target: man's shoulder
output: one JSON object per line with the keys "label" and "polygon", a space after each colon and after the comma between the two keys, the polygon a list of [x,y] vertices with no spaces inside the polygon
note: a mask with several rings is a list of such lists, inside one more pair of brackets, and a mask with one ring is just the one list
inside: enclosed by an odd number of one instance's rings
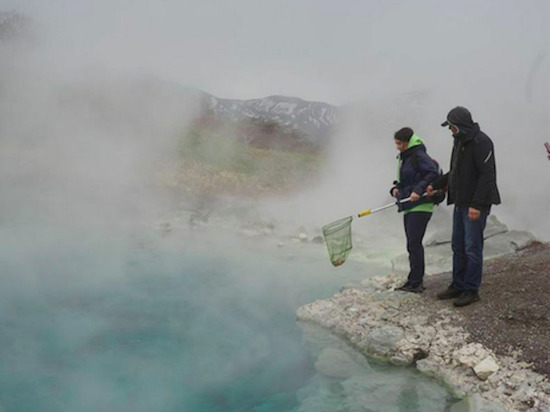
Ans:
{"label": "man's shoulder", "polygon": [[475,143],[487,144],[488,143],[492,145],[493,144],[491,138],[486,134],[482,131],[480,130],[474,137],[474,139],[473,139]]}

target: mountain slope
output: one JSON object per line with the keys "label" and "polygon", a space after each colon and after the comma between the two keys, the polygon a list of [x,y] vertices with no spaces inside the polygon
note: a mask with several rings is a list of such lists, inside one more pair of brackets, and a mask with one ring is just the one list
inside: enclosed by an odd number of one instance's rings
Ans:
{"label": "mountain slope", "polygon": [[223,118],[235,121],[239,121],[251,118],[262,118],[276,122],[285,127],[301,131],[306,139],[321,145],[326,142],[338,119],[338,107],[326,103],[306,101],[298,98],[281,96],[271,96],[264,98],[245,100],[221,99],[205,93],[203,104],[205,108],[217,118]]}

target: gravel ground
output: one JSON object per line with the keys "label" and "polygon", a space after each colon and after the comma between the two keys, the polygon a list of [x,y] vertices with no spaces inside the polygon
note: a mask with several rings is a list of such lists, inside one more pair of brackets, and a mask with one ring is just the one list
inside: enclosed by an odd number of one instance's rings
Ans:
{"label": "gravel ground", "polygon": [[[532,364],[535,371],[550,377],[550,326],[550,243],[544,244],[536,242],[516,254],[495,259],[485,264],[483,275],[483,281],[480,292],[481,301],[462,308],[454,308],[451,301],[438,301],[435,306],[448,305],[463,316],[462,326],[471,334],[470,341],[481,343],[500,355],[516,356],[518,360]],[[427,289],[423,295],[430,300],[437,300],[436,295],[451,283],[451,272],[438,275],[427,277],[424,282]]]}

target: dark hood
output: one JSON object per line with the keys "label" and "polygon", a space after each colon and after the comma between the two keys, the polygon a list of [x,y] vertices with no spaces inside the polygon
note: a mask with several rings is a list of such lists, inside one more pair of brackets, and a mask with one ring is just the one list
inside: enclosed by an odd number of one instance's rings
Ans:
{"label": "dark hood", "polygon": [[471,114],[465,107],[458,106],[449,111],[447,116],[446,121],[442,123],[442,126],[449,126],[449,124],[453,124],[459,128],[459,132],[453,136],[462,140],[468,140],[474,136],[479,132],[480,128],[478,124],[473,121]]}
{"label": "dark hood", "polygon": [[459,127],[459,131],[455,136],[453,133],[453,137],[460,140],[464,142],[468,141],[474,138],[476,134],[480,131],[480,126],[476,123],[472,123],[468,125],[456,125]]}
{"label": "dark hood", "polygon": [[451,124],[458,125],[456,126],[463,125],[467,125],[473,123],[472,117],[470,112],[466,108],[461,106],[457,106],[449,111],[445,122],[442,123],[441,126],[445,127]]}

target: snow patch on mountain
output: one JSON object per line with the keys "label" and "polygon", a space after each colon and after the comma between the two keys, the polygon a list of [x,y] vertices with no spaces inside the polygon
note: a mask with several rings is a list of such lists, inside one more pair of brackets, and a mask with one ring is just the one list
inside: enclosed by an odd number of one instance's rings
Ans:
{"label": "snow patch on mountain", "polygon": [[306,101],[298,98],[281,96],[270,96],[265,98],[246,100],[224,99],[210,96],[205,99],[207,109],[217,117],[222,117],[234,121],[244,120],[248,118],[264,118],[268,120],[274,120],[285,126],[295,129],[303,133],[305,138],[313,142],[322,144],[327,140],[338,119],[338,107],[326,103]]}

